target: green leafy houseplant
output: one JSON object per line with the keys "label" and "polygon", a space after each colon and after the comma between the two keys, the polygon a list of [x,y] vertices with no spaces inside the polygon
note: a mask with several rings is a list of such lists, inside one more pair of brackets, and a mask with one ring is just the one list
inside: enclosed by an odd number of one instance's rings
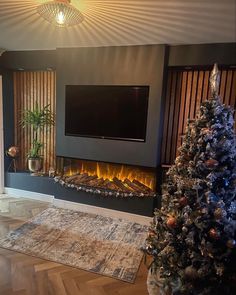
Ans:
{"label": "green leafy houseplant", "polygon": [[32,140],[31,147],[27,154],[27,158],[30,159],[40,159],[43,157],[40,153],[42,146],[43,148],[43,143],[39,140],[40,136],[44,131],[44,127],[49,128],[55,124],[54,117],[54,115],[50,109],[50,104],[47,105],[43,107],[40,107],[37,102],[33,110],[28,109],[23,111],[22,114],[22,118],[20,122],[23,128],[29,127],[33,131],[32,133],[33,135]]}

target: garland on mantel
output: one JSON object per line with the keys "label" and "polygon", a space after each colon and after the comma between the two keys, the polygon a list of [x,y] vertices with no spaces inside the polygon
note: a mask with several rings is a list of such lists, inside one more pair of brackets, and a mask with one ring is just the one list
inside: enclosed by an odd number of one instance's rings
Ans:
{"label": "garland on mantel", "polygon": [[155,192],[139,192],[141,193],[134,192],[136,193],[130,192],[131,193],[126,192],[113,190],[109,189],[97,188],[89,186],[81,185],[77,185],[69,183],[63,180],[61,176],[55,176],[54,179],[55,182],[60,184],[65,187],[70,188],[76,189],[78,191],[83,191],[87,193],[96,194],[103,196],[109,196],[126,198],[129,197],[137,197],[141,198],[146,197],[155,197],[157,196]]}

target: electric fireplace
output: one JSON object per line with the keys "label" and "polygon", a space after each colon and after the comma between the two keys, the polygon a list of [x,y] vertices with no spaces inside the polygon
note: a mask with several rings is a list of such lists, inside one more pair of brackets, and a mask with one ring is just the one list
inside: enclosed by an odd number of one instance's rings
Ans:
{"label": "electric fireplace", "polygon": [[156,196],[156,172],[154,168],[150,168],[138,166],[119,164],[116,163],[100,162],[78,159],[61,157],[57,157],[57,175],[54,179],[63,186],[90,193],[108,196],[125,197],[130,197],[134,196],[139,197],[144,197],[148,196],[152,197]]}

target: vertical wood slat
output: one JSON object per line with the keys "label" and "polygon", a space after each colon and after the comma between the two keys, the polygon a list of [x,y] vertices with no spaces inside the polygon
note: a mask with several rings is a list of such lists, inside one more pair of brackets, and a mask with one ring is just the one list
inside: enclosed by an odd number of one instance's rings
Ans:
{"label": "vertical wood slat", "polygon": [[226,89],[224,97],[225,99],[224,103],[227,105],[231,104],[230,103],[230,95],[233,84],[232,86],[232,70],[230,70],[229,72],[228,70],[226,84]]}
{"label": "vertical wood slat", "polygon": [[204,87],[203,85],[204,81],[204,71],[199,71],[198,80],[197,95],[196,93],[197,97],[196,100],[195,111],[194,115],[195,117],[198,110],[199,110],[202,99]]}
{"label": "vertical wood slat", "polygon": [[184,128],[184,118],[181,114],[185,113],[186,99],[186,95],[187,77],[187,72],[183,72],[183,76],[181,88],[181,95],[180,102],[181,100],[179,114],[179,118],[177,122],[178,126],[177,146],[177,147],[181,145],[182,141],[182,138],[180,133]]}
{"label": "vertical wood slat", "polygon": [[204,76],[203,91],[203,95],[201,101],[202,102],[206,100],[209,96],[210,91],[209,82],[210,75],[210,71],[204,71]]}
{"label": "vertical wood slat", "polygon": [[226,83],[227,76],[227,72],[228,71],[225,70],[221,71],[221,73],[220,80],[221,78],[220,85],[219,93],[223,100],[225,99]]}
{"label": "vertical wood slat", "polygon": [[[27,153],[29,150],[32,143],[33,135],[32,131],[28,128],[23,129],[19,123],[22,117],[22,111],[28,109],[33,110],[38,102],[39,107],[43,107],[49,104],[52,112],[55,113],[55,76],[55,72],[51,71],[25,71],[21,72],[13,72],[14,86],[14,118],[15,136],[14,134],[15,141],[15,145],[19,146],[20,150],[20,156],[18,160],[18,169],[23,170],[27,170]],[[55,125],[47,133],[45,128],[44,131],[44,135],[40,137],[40,141],[44,144],[42,149],[43,161],[43,171],[47,173],[50,166],[55,167]]]}
{"label": "vertical wood slat", "polygon": [[[170,68],[168,74],[168,81],[166,94],[163,134],[162,144],[161,165],[169,165],[173,163],[178,153],[178,148],[182,143],[182,135],[184,134],[187,121],[188,118],[191,119],[195,118],[199,110],[200,103],[206,100],[210,97],[210,87],[209,83],[210,71],[201,69],[195,70],[178,69]],[[231,105],[235,110],[236,106],[236,69],[232,69],[228,68],[221,71],[221,76],[219,93],[224,104]],[[181,81],[181,85],[177,86],[177,81]]]}
{"label": "vertical wood slat", "polygon": [[[181,99],[182,81],[183,76],[182,73],[179,75],[177,75],[176,93],[176,99],[175,108],[174,119],[173,119],[175,122],[178,121],[180,108]],[[176,149],[178,137],[178,125],[176,124],[174,124],[173,128],[173,132],[172,139],[173,143],[171,146],[171,157],[174,157],[176,153]]]}

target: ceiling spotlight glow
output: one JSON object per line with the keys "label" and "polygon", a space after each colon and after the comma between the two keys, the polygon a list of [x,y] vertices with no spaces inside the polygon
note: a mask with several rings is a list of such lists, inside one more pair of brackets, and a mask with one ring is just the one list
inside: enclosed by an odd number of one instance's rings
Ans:
{"label": "ceiling spotlight glow", "polygon": [[57,26],[63,27],[70,26],[78,25],[80,23],[84,20],[84,17],[80,11],[70,4],[71,0],[53,0],[55,1],[50,1],[42,4],[37,7],[37,12],[47,21]]}

